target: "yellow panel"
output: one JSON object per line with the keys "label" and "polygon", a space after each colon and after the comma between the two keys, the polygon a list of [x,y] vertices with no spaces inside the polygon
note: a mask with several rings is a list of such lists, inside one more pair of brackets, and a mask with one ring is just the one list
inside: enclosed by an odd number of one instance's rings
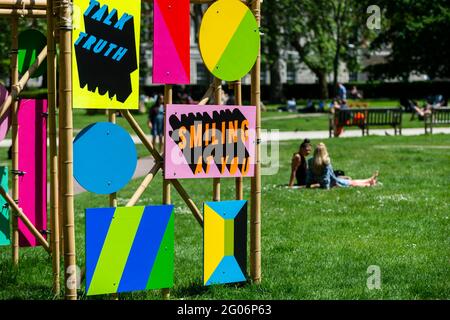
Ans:
{"label": "yellow panel", "polygon": [[224,246],[224,255],[227,256],[234,256],[234,221],[233,219],[229,219],[227,220],[223,220],[225,221],[224,225],[225,229],[224,236],[225,241]]}
{"label": "yellow panel", "polygon": [[224,256],[225,252],[225,243],[224,245],[225,235],[224,233],[225,229],[225,220],[213,210],[205,204],[204,213],[204,279],[204,283],[206,283],[221,261]]}
{"label": "yellow panel", "polygon": [[202,57],[204,62],[209,70],[213,70],[221,57],[227,46],[240,24],[246,13],[249,9],[238,0],[221,0],[216,2],[208,9],[203,18],[199,36],[199,44]]}
{"label": "yellow panel", "polygon": [[[141,1],[131,0],[133,1],[113,0],[98,0],[100,6],[107,5],[110,10],[117,9],[119,19],[124,12],[133,15],[134,21],[135,42],[137,59],[138,69],[130,73],[130,77],[133,91],[124,104],[118,101],[115,96],[111,99],[108,97],[108,93],[100,95],[97,88],[96,92],[91,92],[87,90],[87,84],[83,90],[76,81],[79,77],[75,49],[72,50],[72,57],[73,65],[72,69],[73,93],[73,108],[94,109],[139,109],[139,88],[134,85],[139,83],[139,71],[140,17],[140,11]],[[73,7],[74,14],[73,21],[72,48],[74,42],[79,38],[80,32],[85,32],[84,16],[84,12],[89,6],[90,0],[74,0]]]}

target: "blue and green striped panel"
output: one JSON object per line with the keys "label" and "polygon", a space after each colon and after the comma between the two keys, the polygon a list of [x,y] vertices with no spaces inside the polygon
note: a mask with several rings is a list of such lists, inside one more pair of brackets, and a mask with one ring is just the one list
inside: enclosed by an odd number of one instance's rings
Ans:
{"label": "blue and green striped panel", "polygon": [[173,287],[174,253],[174,221],[172,205],[163,205],[161,206],[148,206],[86,209],[86,287],[87,295],[93,295],[167,288]]}
{"label": "blue and green striped panel", "polygon": [[[0,246],[10,245],[10,212],[9,207],[5,199],[0,196]],[[3,189],[8,192],[8,167],[0,167],[0,184]]]}

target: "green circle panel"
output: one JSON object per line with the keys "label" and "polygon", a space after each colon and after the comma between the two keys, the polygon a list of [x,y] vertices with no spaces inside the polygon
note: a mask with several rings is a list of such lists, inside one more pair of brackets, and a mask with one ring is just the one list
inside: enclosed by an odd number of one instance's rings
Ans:
{"label": "green circle panel", "polygon": [[[24,31],[19,34],[18,41],[19,48],[18,53],[18,59],[19,73],[23,75],[36,60],[39,54],[45,47],[47,43],[46,36],[38,30],[30,29]],[[31,78],[36,78],[43,75],[46,71],[46,58],[39,67],[31,76]]]}
{"label": "green circle panel", "polygon": [[260,37],[258,24],[253,14],[249,8],[239,0],[219,0],[209,7],[204,15],[201,26],[199,36],[199,46],[201,55],[204,62],[209,71],[216,77],[222,80],[229,81],[235,81],[244,77],[252,68],[258,56],[260,47]]}

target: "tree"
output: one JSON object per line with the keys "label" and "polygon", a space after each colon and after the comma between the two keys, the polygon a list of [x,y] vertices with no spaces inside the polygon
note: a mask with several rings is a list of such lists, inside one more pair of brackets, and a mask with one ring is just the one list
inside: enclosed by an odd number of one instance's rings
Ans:
{"label": "tree", "polygon": [[392,51],[384,64],[375,65],[369,70],[376,79],[382,77],[393,78],[401,77],[406,81],[411,73],[427,74],[431,79],[438,78],[450,78],[450,38],[448,34],[450,27],[450,8],[448,0],[417,0],[413,1],[405,0],[382,0],[377,3],[383,10],[383,18],[387,20],[370,48],[374,50],[387,47]]}
{"label": "tree", "polygon": [[318,80],[320,88],[320,98],[324,99],[329,97],[327,76],[333,72],[335,86],[337,82],[338,73],[342,58],[347,56],[349,37],[356,35],[355,30],[361,26],[355,22],[362,13],[360,3],[355,0],[282,0],[284,15],[283,24],[284,34],[288,40],[289,45],[297,51],[301,60],[316,76]]}
{"label": "tree", "polygon": [[282,42],[281,29],[281,22],[283,13],[282,10],[281,1],[277,0],[267,0],[264,6],[262,24],[261,28],[264,34],[262,38],[262,57],[263,65],[269,66],[270,77],[269,100],[280,102],[283,98],[283,89],[281,79],[281,71],[280,58]]}

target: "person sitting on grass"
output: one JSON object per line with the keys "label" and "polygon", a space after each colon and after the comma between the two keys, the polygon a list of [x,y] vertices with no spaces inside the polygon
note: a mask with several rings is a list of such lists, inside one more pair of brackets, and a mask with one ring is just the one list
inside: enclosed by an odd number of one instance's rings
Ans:
{"label": "person sitting on grass", "polygon": [[324,143],[320,143],[315,149],[313,158],[310,159],[308,164],[307,187],[319,187],[325,189],[329,189],[332,187],[368,187],[375,186],[377,183],[378,172],[375,172],[371,178],[359,180],[346,179],[342,177],[338,177],[335,175],[327,149]]}
{"label": "person sitting on grass", "polygon": [[294,187],[294,181],[296,180],[297,184],[295,185],[302,187],[306,187],[306,180],[308,167],[306,157],[311,153],[312,149],[311,143],[309,139],[304,139],[299,148],[298,152],[294,154],[291,163],[291,173],[289,183],[290,188]]}

